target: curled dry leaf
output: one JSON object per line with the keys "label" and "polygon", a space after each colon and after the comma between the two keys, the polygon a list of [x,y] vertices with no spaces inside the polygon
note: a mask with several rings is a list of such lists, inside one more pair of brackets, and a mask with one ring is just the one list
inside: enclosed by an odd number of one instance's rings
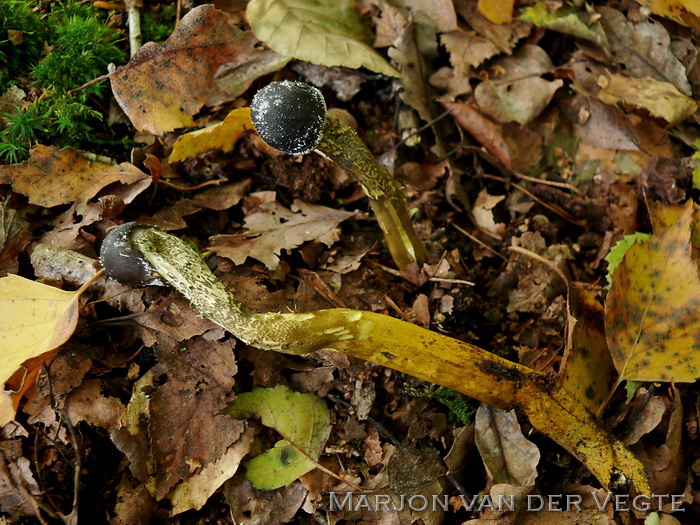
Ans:
{"label": "curled dry leaf", "polygon": [[131,184],[150,177],[130,163],[113,164],[103,159],[96,159],[94,155],[70,149],[60,149],[39,145],[32,149],[30,159],[22,163],[10,166],[0,166],[0,184],[11,184],[14,190],[28,197],[30,203],[46,207],[50,207],[73,202],[86,202],[107,186],[114,183]]}
{"label": "curled dry leaf", "polygon": [[225,13],[216,9],[211,5],[203,5],[192,10],[182,19],[170,37],[161,45],[151,42],[140,48],[127,65],[117,68],[111,75],[111,86],[116,99],[135,127],[140,131],[147,131],[157,135],[181,127],[195,125],[192,116],[210,99],[220,100],[221,94],[213,81],[215,73],[224,64],[243,63],[254,53],[255,37],[249,32],[242,31],[236,27]]}
{"label": "curled dry leaf", "polygon": [[489,194],[486,189],[482,189],[474,203],[472,213],[475,223],[484,231],[496,239],[502,239],[505,233],[506,227],[505,223],[495,223],[493,210],[498,203],[505,199],[505,195],[494,196]]}

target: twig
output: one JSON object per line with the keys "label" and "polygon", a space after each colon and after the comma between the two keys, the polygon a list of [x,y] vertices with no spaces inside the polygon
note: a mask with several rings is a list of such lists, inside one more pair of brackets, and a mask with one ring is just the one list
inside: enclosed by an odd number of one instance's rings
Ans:
{"label": "twig", "polygon": [[142,44],[142,37],[140,23],[140,12],[139,7],[137,4],[138,0],[126,0],[126,7],[128,19],[129,37],[130,57],[133,57],[140,48]]}
{"label": "twig", "polygon": [[468,232],[456,224],[452,223],[451,225],[461,233],[477,244],[479,245],[491,253],[507,262],[508,262],[508,259],[497,251],[492,248],[479,239]]}

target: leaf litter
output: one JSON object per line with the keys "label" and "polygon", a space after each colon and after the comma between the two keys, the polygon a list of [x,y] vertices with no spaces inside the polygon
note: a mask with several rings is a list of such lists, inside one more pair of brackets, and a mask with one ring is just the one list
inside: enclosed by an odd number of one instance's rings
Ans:
{"label": "leaf litter", "polygon": [[[15,518],[52,515],[46,494],[71,510],[75,459],[83,459],[77,508],[85,515],[88,500],[114,523],[151,523],[157,515],[210,524],[229,511],[240,521],[269,524],[308,521],[308,513],[324,513],[328,522],[473,523],[514,522],[515,514],[466,507],[457,495],[480,493],[493,499],[563,492],[588,495],[584,510],[556,513],[559,522],[611,522],[589,502],[609,481],[590,476],[616,461],[601,453],[575,459],[533,428],[544,429],[557,440],[608,443],[609,432],[566,424],[547,412],[561,405],[547,404],[526,414],[481,405],[475,423],[467,424],[479,403],[376,365],[324,351],[304,357],[265,354],[241,344],[195,312],[176,292],[159,288],[135,289],[102,279],[82,291],[81,310],[74,290],[92,276],[100,241],[112,226],[135,219],[186,235],[207,253],[209,266],[248,304],[267,311],[309,311],[343,305],[390,315],[469,342],[548,374],[546,380],[572,394],[574,414],[597,413],[640,459],[655,493],[680,493],[697,483],[693,444],[699,426],[691,384],[697,377],[697,219],[690,163],[697,137],[696,12],[675,2],[589,6],[466,0],[319,4],[255,1],[246,6],[201,6],[188,11],[165,44],[147,43],[129,63],[111,70],[112,96],[127,115],[113,132],[143,141],[129,158],[110,146],[95,143],[94,153],[35,144],[28,162],[0,167],[0,268],[13,285],[0,291],[7,326],[5,403],[0,482],[16,491],[0,498],[0,509]],[[281,78],[318,83],[332,109],[351,113],[365,142],[402,179],[417,230],[432,252],[431,264],[402,273],[395,270],[362,194],[343,173],[312,153],[302,159],[278,155],[262,144],[248,123],[247,107],[256,89]],[[237,421],[219,412],[233,400],[290,388],[279,413],[301,423],[315,410],[289,401],[303,395],[325,406],[329,419],[307,425],[303,432],[322,435],[311,448],[275,447],[281,435],[301,445],[280,426]],[[318,466],[395,500],[402,494],[451,497],[448,512],[328,513],[328,491],[350,489]],[[24,346],[27,317],[46,315],[50,344]],[[142,161],[146,153],[160,159],[163,179],[189,191],[154,183]],[[88,458],[108,448],[118,466],[99,477]],[[443,463],[453,442],[463,449],[460,465],[445,479]],[[18,95],[10,87],[0,97],[12,105],[28,103],[40,93]],[[275,467],[291,454],[303,468],[281,477]],[[518,513],[524,523],[549,523],[553,512]],[[656,515],[662,523],[674,520],[667,505]],[[511,246],[523,248],[539,259],[509,252]],[[502,376],[498,388],[520,383]],[[268,448],[276,457],[260,468]],[[58,293],[57,307],[42,304]]]}

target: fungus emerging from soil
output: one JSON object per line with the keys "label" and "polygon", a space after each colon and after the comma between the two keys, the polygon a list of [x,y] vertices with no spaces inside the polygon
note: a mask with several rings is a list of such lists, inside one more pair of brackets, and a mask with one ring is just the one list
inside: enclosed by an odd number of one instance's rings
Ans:
{"label": "fungus emerging from soil", "polygon": [[256,130],[262,139],[270,146],[287,154],[300,155],[316,150],[327,156],[358,181],[369,198],[373,210],[386,239],[391,255],[401,270],[412,262],[423,263],[429,258],[426,248],[414,229],[406,205],[404,193],[387,169],[377,161],[355,132],[346,124],[336,117],[327,113],[325,101],[320,91],[314,87],[300,82],[283,81],[274,82],[257,92],[251,104],[251,117]]}

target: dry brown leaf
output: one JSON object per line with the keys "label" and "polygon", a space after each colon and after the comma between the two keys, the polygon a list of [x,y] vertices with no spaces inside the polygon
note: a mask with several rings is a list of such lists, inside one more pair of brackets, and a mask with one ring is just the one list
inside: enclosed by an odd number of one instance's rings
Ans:
{"label": "dry brown leaf", "polygon": [[476,32],[498,46],[501,52],[509,54],[519,40],[530,34],[532,27],[530,24],[519,21],[508,24],[495,24],[482,15],[478,8],[478,0],[455,0],[455,7],[458,13],[463,17]]}
{"label": "dry brown leaf", "polygon": [[501,126],[483,115],[479,111],[476,107],[468,103],[443,103],[442,105],[451,112],[453,117],[460,126],[468,132],[492,155],[507,168],[511,169],[511,161],[508,146],[503,136]]}
{"label": "dry brown leaf", "polygon": [[[157,352],[160,363],[151,369],[135,384],[131,400],[122,421],[122,427],[111,434],[114,443],[130,459],[132,472],[141,482],[146,484],[157,500],[163,499],[183,480],[204,471],[207,467],[222,458],[228,469],[234,459],[227,455],[244,430],[244,424],[219,414],[232,392],[236,370],[232,341],[208,342],[200,337],[181,343],[161,344]],[[177,499],[182,508],[187,506],[186,502],[200,502],[201,498],[187,499],[187,495],[179,493]],[[209,470],[203,475],[213,483],[222,482],[214,471]],[[208,488],[200,486],[201,480],[191,482],[198,486],[197,492],[201,493]]]}
{"label": "dry brown leaf", "polygon": [[16,273],[19,267],[17,259],[19,255],[26,247],[31,239],[31,233],[29,227],[29,223],[23,219],[24,213],[14,209],[8,205],[9,198],[0,202],[0,277],[12,273]]}
{"label": "dry brown leaf", "polygon": [[339,232],[338,224],[354,216],[354,212],[346,212],[296,200],[292,206],[291,211],[275,201],[263,204],[257,212],[245,218],[246,233],[239,235],[221,235],[213,237],[209,249],[232,260],[239,266],[249,257],[259,260],[272,270],[278,267],[280,260],[278,256],[283,249],[290,250],[310,240],[317,240],[329,246],[338,240]]}
{"label": "dry brown leaf", "polygon": [[475,89],[474,93],[476,101],[480,109],[489,116],[502,123],[514,121],[522,125],[528,123],[540,114],[549,103],[555,92],[564,84],[560,78],[550,82],[538,76],[550,72],[554,67],[548,55],[542,48],[532,45],[524,45],[511,56],[502,57],[490,63],[490,78],[481,82]]}
{"label": "dry brown leaf", "polygon": [[255,38],[252,33],[242,31],[233,24],[228,15],[210,5],[203,5],[192,10],[183,18],[167,41],[161,45],[151,42],[140,48],[127,65],[117,68],[111,75],[112,89],[116,99],[135,127],[140,131],[147,131],[157,135],[181,127],[194,125],[193,117],[209,99],[221,100],[221,93],[213,81],[215,73],[223,64],[241,64],[254,54]]}
{"label": "dry brown leaf", "polygon": [[472,69],[480,65],[486,60],[500,53],[501,49],[488,39],[479,36],[472,32],[461,29],[445,33],[440,36],[441,42],[450,54],[450,62],[454,69],[454,73],[456,77],[463,77],[469,75]]}
{"label": "dry brown leaf", "polygon": [[473,206],[472,211],[473,218],[477,226],[485,232],[497,239],[502,239],[505,233],[506,227],[505,223],[495,223],[493,210],[498,203],[505,199],[505,195],[494,196],[489,194],[486,189],[482,189],[476,199]]}
{"label": "dry brown leaf", "polygon": [[482,404],[477,411],[475,421],[475,441],[490,477],[492,483],[505,483],[524,487],[533,486],[537,477],[537,468],[540,458],[540,452],[536,445],[524,437],[514,411],[506,411]]}
{"label": "dry brown leaf", "polygon": [[692,92],[686,76],[685,68],[673,54],[671,50],[671,40],[668,32],[664,26],[649,19],[632,23],[620,11],[604,6],[596,7],[597,12],[601,14],[600,22],[608,38],[611,51],[617,60],[625,65],[629,71],[639,77],[650,77],[662,82],[672,83],[684,95],[691,96]]}
{"label": "dry brown leaf", "polygon": [[73,202],[86,202],[97,194],[100,190],[113,183],[130,184],[151,178],[130,163],[112,164],[95,158],[89,154],[69,149],[58,150],[57,148],[38,145],[31,150],[30,159],[20,164],[9,166],[0,166],[0,184],[11,184],[14,190],[28,197],[30,203],[46,207],[50,207]]}

